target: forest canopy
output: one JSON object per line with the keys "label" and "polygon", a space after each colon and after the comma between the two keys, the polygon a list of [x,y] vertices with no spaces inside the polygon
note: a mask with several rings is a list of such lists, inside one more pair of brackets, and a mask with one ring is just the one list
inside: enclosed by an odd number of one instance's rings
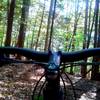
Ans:
{"label": "forest canopy", "polygon": [[89,48],[99,47],[100,45],[100,11],[99,7],[100,5],[100,1],[98,0],[1,0],[0,5],[0,46],[12,46],[30,48],[34,50],[45,51],[49,49],[55,50],[70,51],[74,51]]}

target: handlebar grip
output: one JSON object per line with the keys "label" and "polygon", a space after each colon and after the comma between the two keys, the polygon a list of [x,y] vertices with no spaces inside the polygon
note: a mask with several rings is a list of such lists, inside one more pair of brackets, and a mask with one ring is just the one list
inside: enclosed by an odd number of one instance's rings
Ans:
{"label": "handlebar grip", "polygon": [[95,56],[100,56],[100,48],[95,48],[91,49],[85,49],[81,51],[73,52],[66,53],[62,53],[61,60],[63,62],[70,62],[82,60],[88,57]]}
{"label": "handlebar grip", "polygon": [[49,58],[48,54],[49,56],[49,54],[45,52],[46,53],[42,52],[39,52],[28,49],[24,48],[10,47],[0,47],[0,52],[1,56],[3,54],[18,54],[26,57],[34,60],[40,62],[47,62]]}

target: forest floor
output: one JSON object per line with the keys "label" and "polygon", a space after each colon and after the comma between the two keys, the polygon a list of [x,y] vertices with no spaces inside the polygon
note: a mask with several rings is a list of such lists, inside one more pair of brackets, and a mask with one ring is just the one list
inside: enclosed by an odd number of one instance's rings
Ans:
{"label": "forest floor", "polygon": [[[32,92],[37,81],[41,76],[41,74],[42,76],[44,71],[39,65],[39,68],[36,67],[36,65],[26,64],[28,65],[24,64],[10,64],[12,65],[8,65],[0,67],[0,100],[31,100],[31,98]],[[89,79],[80,79],[82,78],[78,76],[74,76],[70,75],[69,76],[73,82],[75,87],[76,94],[77,100],[100,100],[100,82],[88,80]],[[40,83],[38,88],[37,91],[38,92],[41,85],[44,82],[44,78],[43,78]],[[69,87],[70,89],[70,85],[67,84],[67,80],[66,83],[66,87],[68,91],[67,92],[67,93],[71,91],[71,89],[68,90]],[[69,100],[73,100],[71,99],[66,99]]]}

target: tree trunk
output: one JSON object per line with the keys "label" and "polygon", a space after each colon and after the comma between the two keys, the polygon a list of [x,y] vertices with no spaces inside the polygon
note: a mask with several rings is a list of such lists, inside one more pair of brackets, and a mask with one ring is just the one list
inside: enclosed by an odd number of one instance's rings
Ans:
{"label": "tree trunk", "polygon": [[[78,21],[80,17],[80,13],[78,16],[79,6],[79,0],[77,0],[77,2],[75,6],[75,19],[73,33],[68,47],[68,53],[71,48],[72,45],[72,50],[73,52],[75,48],[74,41],[75,43],[75,38],[74,37],[76,34]],[[73,74],[73,64],[71,64],[70,71],[71,74]]]}
{"label": "tree trunk", "polygon": [[[89,0],[86,0],[86,5],[85,16],[84,29],[84,38],[83,45],[83,49],[87,48],[87,38],[88,26],[87,27],[88,21],[88,12],[89,4]],[[86,65],[82,65],[81,68],[81,72],[82,78],[85,78],[86,77],[87,67]],[[87,58],[83,60],[85,61],[83,62],[87,62]]]}
{"label": "tree trunk", "polygon": [[[34,35],[35,29],[37,21],[37,18],[35,18],[35,21],[33,31],[32,35],[30,48],[32,49],[34,46],[33,47]],[[37,16],[36,15],[36,17],[37,17]]]}
{"label": "tree trunk", "polygon": [[[75,42],[75,39],[73,37],[72,46],[72,51],[76,50],[75,49],[75,44],[74,46]],[[71,64],[70,69],[70,74],[73,75],[74,74],[73,69],[73,64]]]}
{"label": "tree trunk", "polygon": [[72,43],[75,39],[74,38],[75,34],[76,36],[77,26],[80,16],[80,14],[78,14],[79,8],[79,0],[76,0],[78,1],[74,3],[76,3],[75,8],[75,18],[74,27],[73,31],[72,36],[69,43],[68,50],[67,49],[68,53],[71,48],[72,44]]}
{"label": "tree trunk", "polygon": [[98,47],[100,47],[100,15],[99,17],[99,22],[98,33],[99,33],[98,36]]}
{"label": "tree trunk", "polygon": [[88,48],[89,48],[91,37],[92,32],[94,24],[95,18],[95,14],[94,14],[92,23],[90,31],[88,34],[87,47]]}
{"label": "tree trunk", "polygon": [[[11,35],[12,31],[13,19],[14,14],[15,4],[16,0],[11,0],[10,6],[8,10],[7,24],[6,38],[5,41],[5,46],[10,46],[11,42]],[[9,2],[9,1],[8,0],[8,2]]]}
{"label": "tree trunk", "polygon": [[50,29],[51,19],[53,10],[53,6],[54,0],[51,0],[49,12],[48,20],[47,25],[47,29],[45,41],[44,51],[47,51],[48,49],[49,41]]}
{"label": "tree trunk", "polygon": [[53,34],[53,31],[54,21],[56,9],[56,6],[57,0],[54,0],[54,2],[53,6],[54,4],[53,9],[52,14],[53,12],[52,17],[51,28],[50,33],[50,37],[48,46],[48,50],[52,49],[51,48],[51,42]]}
{"label": "tree trunk", "polygon": [[98,22],[99,10],[99,0],[96,0],[95,9],[95,29],[94,42],[94,48],[97,47],[97,46],[98,42],[97,44],[98,32]]}
{"label": "tree trunk", "polygon": [[[33,26],[34,26],[32,31],[33,31],[32,35],[30,49],[31,47],[31,49],[35,47],[35,43],[33,43],[34,39],[34,35],[37,22],[37,19],[38,11],[37,14],[35,17],[35,21]],[[41,10],[40,9],[39,7],[37,11]]]}
{"label": "tree trunk", "polygon": [[44,14],[45,8],[45,1],[43,7],[43,12],[41,18],[41,20],[38,32],[37,37],[36,43],[35,50],[37,50],[39,40],[41,31],[41,29],[43,21]]}
{"label": "tree trunk", "polygon": [[[91,0],[90,3],[89,12],[88,25],[88,30],[87,34],[88,32],[87,41],[87,48],[89,48],[91,37],[92,32],[94,23],[94,17],[96,16],[93,16],[92,25],[91,22],[91,17],[92,5],[93,0]],[[95,14],[94,13],[94,15],[95,15]]]}
{"label": "tree trunk", "polygon": [[23,4],[21,16],[20,28],[18,37],[17,46],[18,47],[23,47],[24,45],[25,35],[26,31],[27,21],[29,10],[29,8],[30,0],[23,0]]}
{"label": "tree trunk", "polygon": [[[96,0],[95,3],[95,29],[94,42],[94,48],[98,47],[98,40],[99,32],[98,34],[99,30],[98,32],[99,26],[98,22],[99,24],[99,19],[98,21],[99,17],[99,0]],[[96,80],[97,78],[97,76],[99,72],[99,66],[97,65],[93,65],[92,68],[92,72],[91,79]],[[98,62],[99,58],[100,57],[93,57],[93,62]]]}

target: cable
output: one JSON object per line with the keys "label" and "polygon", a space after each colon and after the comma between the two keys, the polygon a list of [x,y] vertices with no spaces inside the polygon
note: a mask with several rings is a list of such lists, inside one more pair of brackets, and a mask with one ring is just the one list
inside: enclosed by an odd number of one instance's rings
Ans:
{"label": "cable", "polygon": [[39,100],[40,95],[43,88],[46,83],[46,79],[40,89],[39,93],[38,94],[38,98],[37,96],[38,99],[36,100]]}
{"label": "cable", "polygon": [[76,97],[76,93],[72,82],[68,75],[64,72],[64,73],[66,77],[66,81],[68,79],[70,81],[73,91],[75,100],[77,100]]}
{"label": "cable", "polygon": [[61,74],[60,75],[60,76],[62,80],[64,87],[64,100],[66,100],[66,92],[67,94],[66,90],[66,86],[63,78]]}
{"label": "cable", "polygon": [[34,95],[37,87],[42,78],[46,75],[44,74],[43,74],[36,84],[33,91],[32,100],[34,100]]}

